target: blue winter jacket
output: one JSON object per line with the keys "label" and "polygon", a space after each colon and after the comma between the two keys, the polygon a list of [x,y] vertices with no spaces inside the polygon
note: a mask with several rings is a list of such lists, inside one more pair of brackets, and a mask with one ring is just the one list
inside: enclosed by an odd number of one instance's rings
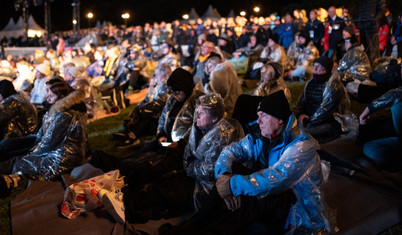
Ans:
{"label": "blue winter jacket", "polygon": [[[322,180],[321,168],[319,155],[316,152],[316,148],[317,142],[307,134],[305,134],[303,129],[299,129],[294,115],[292,114],[289,118],[287,125],[283,133],[283,142],[272,148],[268,155],[268,168],[263,169],[259,169],[251,175],[234,175],[230,180],[231,189],[234,196],[244,195],[255,196],[262,198],[270,194],[280,193],[288,189],[292,189],[297,198],[297,202],[292,206],[288,217],[287,224],[296,227],[302,226],[314,229],[326,228],[329,232],[329,224],[327,218],[327,213],[324,204],[323,191],[321,186]],[[234,161],[251,167],[260,161],[258,160],[263,157],[262,149],[263,143],[262,138],[256,138],[250,134],[238,142],[232,144],[224,149],[218,158],[215,169],[215,176],[217,177],[225,172],[232,173],[231,166]]]}

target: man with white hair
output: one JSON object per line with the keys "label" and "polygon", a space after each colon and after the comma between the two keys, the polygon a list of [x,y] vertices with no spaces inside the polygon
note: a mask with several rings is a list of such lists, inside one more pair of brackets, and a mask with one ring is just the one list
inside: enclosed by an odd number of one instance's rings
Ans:
{"label": "man with white hair", "polygon": [[46,96],[46,83],[49,79],[51,75],[51,71],[49,63],[45,61],[44,63],[40,64],[36,67],[36,75],[34,83],[34,86],[31,92],[31,97],[30,102],[34,104],[34,105],[38,105],[42,104],[45,100]]}

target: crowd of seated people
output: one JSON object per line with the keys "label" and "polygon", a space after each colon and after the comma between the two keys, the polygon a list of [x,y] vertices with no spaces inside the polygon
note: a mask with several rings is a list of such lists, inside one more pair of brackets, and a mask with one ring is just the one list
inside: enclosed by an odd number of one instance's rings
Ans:
{"label": "crowd of seated people", "polygon": [[[282,22],[277,17],[253,18],[248,21],[243,17],[216,22],[199,19],[196,24],[174,22],[132,27],[119,30],[111,26],[100,30],[106,45],[93,45],[87,42],[82,48],[75,46],[66,38],[54,35],[46,53],[38,50],[29,58],[20,58],[16,61],[10,57],[0,63],[0,184],[1,196],[7,196],[22,178],[46,180],[57,180],[61,175],[72,171],[71,175],[89,178],[115,170],[125,177],[126,186],[117,192],[100,187],[94,188],[96,204],[103,205],[118,223],[143,223],[152,218],[169,218],[188,212],[195,213],[190,219],[177,226],[163,226],[160,233],[187,234],[224,233],[246,231],[251,224],[258,222],[269,231],[304,233],[330,232],[331,228],[323,196],[320,157],[317,152],[320,146],[343,136],[366,125],[371,113],[387,108],[391,109],[395,133],[364,143],[363,154],[375,164],[387,170],[400,171],[400,161],[395,154],[400,149],[401,91],[401,55],[392,51],[389,47],[400,49],[402,16],[399,15],[387,47],[378,47],[385,53],[372,60],[373,51],[368,51],[364,41],[360,41],[358,25],[354,25],[345,9],[343,15],[337,15],[336,7],[330,6],[326,18],[325,11],[312,9],[308,19],[303,11],[285,15]],[[129,97],[138,95],[145,90],[145,94],[127,118],[122,116],[123,130],[112,134],[116,147],[127,150],[123,160],[88,147],[86,126],[89,120],[114,113],[131,105]],[[361,114],[351,114],[351,98],[368,106]],[[65,197],[62,212],[64,216],[80,207]],[[291,94],[288,86],[293,83],[304,85],[299,98]],[[90,156],[89,162],[85,164],[85,156]],[[154,136],[151,140],[145,140],[145,136]]]}

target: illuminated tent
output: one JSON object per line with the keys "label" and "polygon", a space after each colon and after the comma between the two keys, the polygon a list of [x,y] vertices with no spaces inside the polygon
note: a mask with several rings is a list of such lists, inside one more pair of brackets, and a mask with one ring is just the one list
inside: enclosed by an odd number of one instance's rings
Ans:
{"label": "illuminated tent", "polygon": [[[21,16],[15,25],[11,17],[6,27],[1,31],[0,32],[0,38],[6,37],[8,38],[12,38],[12,37],[16,38],[21,36],[24,35],[25,31],[23,27],[23,21]],[[31,14],[28,19],[28,37],[34,37],[36,34],[39,38],[40,37],[45,33],[45,30],[39,26],[33,18]]]}

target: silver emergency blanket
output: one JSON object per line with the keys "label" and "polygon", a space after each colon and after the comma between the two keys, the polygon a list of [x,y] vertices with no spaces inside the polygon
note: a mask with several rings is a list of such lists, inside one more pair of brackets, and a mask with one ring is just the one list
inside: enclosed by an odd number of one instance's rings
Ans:
{"label": "silver emergency blanket", "polygon": [[267,59],[271,61],[279,63],[283,65],[286,65],[287,63],[287,57],[286,53],[284,49],[281,45],[277,44],[275,44],[274,48],[271,52],[271,50],[267,45],[264,49],[261,54],[260,58],[263,59]]}
{"label": "silver emergency blanket", "polygon": [[[289,119],[286,127],[283,133],[283,144],[278,145],[269,151],[269,156],[270,162],[268,168],[257,171],[250,175],[234,175],[229,182],[234,196],[244,195],[255,196],[262,198],[269,194],[280,193],[288,189],[292,189],[297,198],[297,202],[290,210],[288,218],[288,224],[297,227],[303,226],[308,228],[315,229],[325,228],[329,231],[330,227],[327,217],[327,211],[324,204],[320,158],[316,151],[318,144],[315,140],[305,133],[303,129],[299,127],[293,114]],[[263,139],[254,137],[250,134],[238,142],[232,144],[224,149],[216,162],[215,177],[226,172],[231,173],[231,165],[235,161],[241,164],[246,164],[251,167],[260,161]],[[278,159],[276,162],[271,162],[271,158]]]}
{"label": "silver emergency blanket", "polygon": [[158,61],[156,67],[157,67],[161,64],[165,63],[169,65],[170,66],[172,71],[176,70],[175,69],[180,67],[180,61],[179,63],[177,55],[173,54],[174,53],[170,53],[166,55],[159,60]]}
{"label": "silver emergency blanket", "polygon": [[220,94],[224,100],[225,110],[231,113],[232,112],[238,97],[238,96],[242,94],[242,89],[239,82],[236,72],[232,65],[228,61],[224,61],[216,66],[210,76],[210,80],[208,84],[206,84],[206,90],[209,92],[214,92]]}
{"label": "silver emergency blanket", "polygon": [[272,64],[272,66],[276,66],[276,69],[280,76],[276,79],[268,80],[264,82],[265,81],[260,81],[257,88],[254,91],[254,95],[257,96],[267,96],[276,92],[280,90],[283,90],[288,101],[289,103],[291,100],[291,95],[290,91],[287,87],[285,82],[283,78],[284,70],[283,66],[278,63],[270,62],[267,64]]}
{"label": "silver emergency blanket", "polygon": [[[56,102],[49,111],[45,114],[43,124],[37,135],[38,142],[27,155],[23,156],[14,164],[13,173],[21,172],[32,177],[37,177],[40,179],[51,180],[67,172],[77,166],[82,164],[85,154],[87,138],[85,125],[86,121],[86,113],[81,112],[70,108],[75,104],[83,101],[84,95],[82,91],[76,91],[63,99]],[[70,101],[64,105],[63,104],[66,100]],[[57,105],[60,108],[56,109]],[[75,97],[71,99],[68,98]]]}
{"label": "silver emergency blanket", "polygon": [[159,118],[163,109],[163,107],[166,103],[167,100],[169,96],[166,81],[162,82],[153,86],[148,89],[147,95],[144,100],[140,103],[138,104],[139,110],[139,111],[141,115],[150,116],[154,118]]}
{"label": "silver emergency blanket", "polygon": [[[220,153],[224,147],[235,141],[237,141],[244,137],[244,132],[239,122],[233,119],[228,119],[222,118],[209,127],[199,128],[197,125],[197,120],[195,115],[188,143],[185,149],[183,159],[184,169],[187,175],[195,179],[194,200],[195,208],[199,209],[201,205],[200,199],[207,197],[214,186],[215,185],[214,172],[215,163]],[[208,113],[219,112],[215,109],[223,109],[223,100],[219,94],[211,93],[199,98],[197,108],[200,107]],[[209,117],[213,119],[215,117]]]}
{"label": "silver emergency blanket", "polygon": [[21,93],[17,93],[8,97],[0,103],[0,140],[4,138],[11,138],[15,137],[24,136],[33,133],[36,129],[38,121],[37,113],[35,108],[30,102],[27,96]]}
{"label": "silver emergency blanket", "polygon": [[294,40],[290,46],[288,52],[287,51],[288,67],[289,69],[293,69],[299,66],[303,66],[306,67],[306,71],[308,69],[310,76],[312,72],[311,67],[313,65],[313,61],[319,56],[319,53],[317,49],[312,41],[309,42],[306,47],[300,47]]}
{"label": "silver emergency blanket", "polygon": [[[203,92],[198,89],[198,87],[195,87],[190,97],[186,100],[181,109],[177,115],[175,120],[173,126],[171,133],[171,138],[175,143],[181,139],[187,138],[189,136],[193,120],[194,111],[196,106],[196,101],[200,96],[204,94]],[[169,116],[170,110],[169,106],[171,107],[176,101],[173,96],[170,96],[160,116],[158,123],[158,131],[157,136],[160,130],[162,130],[166,132],[169,121]]]}
{"label": "silver emergency blanket", "polygon": [[189,141],[185,149],[183,160],[184,160],[184,167],[186,174],[196,180],[193,197],[194,199],[195,208],[199,209],[200,205],[199,198],[204,198],[209,195],[209,193],[215,185],[214,172],[215,163],[219,155],[223,149],[225,147],[231,143],[239,140],[244,137],[244,133],[242,127],[236,120],[232,119],[229,120],[224,118],[218,121],[203,137],[198,127],[194,124],[191,130]]}
{"label": "silver emergency blanket", "polygon": [[340,78],[342,82],[350,82],[356,79],[358,79],[362,81],[370,78],[371,68],[370,61],[367,55],[364,51],[364,47],[361,45],[352,48],[348,50],[339,62],[337,70],[339,73]]}
{"label": "silver emergency blanket", "polygon": [[392,106],[395,104],[402,102],[402,86],[401,85],[400,87],[390,90],[380,97],[376,99],[371,103],[370,108],[371,106],[370,112],[372,112],[384,109]]}

